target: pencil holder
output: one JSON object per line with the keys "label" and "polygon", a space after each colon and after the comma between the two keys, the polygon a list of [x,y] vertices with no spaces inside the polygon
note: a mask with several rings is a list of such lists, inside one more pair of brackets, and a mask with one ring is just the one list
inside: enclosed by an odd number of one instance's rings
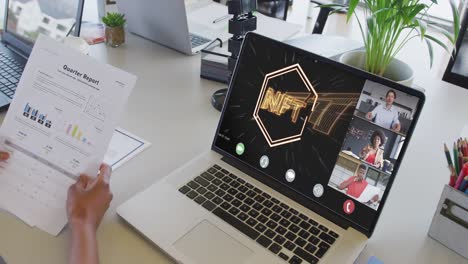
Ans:
{"label": "pencil holder", "polygon": [[449,186],[450,185],[445,185],[438,205],[431,224],[428,235],[450,249],[461,255],[468,260],[468,195]]}

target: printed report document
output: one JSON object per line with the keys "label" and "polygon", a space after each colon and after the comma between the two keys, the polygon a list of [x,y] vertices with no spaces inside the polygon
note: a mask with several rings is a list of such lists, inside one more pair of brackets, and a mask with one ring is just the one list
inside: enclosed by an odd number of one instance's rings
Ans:
{"label": "printed report document", "polygon": [[9,211],[31,226],[35,226],[53,235],[58,235],[67,222],[65,204],[68,189],[80,174],[95,176],[107,150],[119,117],[124,108],[128,97],[136,82],[136,77],[119,69],[101,63],[45,36],[39,36],[22,76],[13,101],[6,116],[0,132],[0,150],[5,150],[11,153],[11,157],[8,161],[0,163],[0,208]]}

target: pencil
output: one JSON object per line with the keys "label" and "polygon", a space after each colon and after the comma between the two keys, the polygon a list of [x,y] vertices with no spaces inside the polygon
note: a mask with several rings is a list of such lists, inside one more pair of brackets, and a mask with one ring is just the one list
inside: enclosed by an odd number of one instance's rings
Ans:
{"label": "pencil", "polygon": [[457,179],[454,187],[455,189],[459,189],[460,186],[463,181],[463,180],[468,174],[468,164],[464,166],[463,166],[462,170],[461,170]]}
{"label": "pencil", "polygon": [[450,169],[452,174],[455,172],[451,170],[453,169],[453,170],[455,169],[452,160],[449,149],[448,148],[446,144],[444,142],[444,150],[446,157],[449,168]]}
{"label": "pencil", "polygon": [[455,142],[454,141],[453,148],[454,165],[456,172],[457,176],[460,172],[460,167],[458,163],[459,163],[458,156],[458,152],[457,147]]}
{"label": "pencil", "polygon": [[459,165],[462,170],[464,166],[463,156],[462,152],[457,153],[459,154],[458,158],[459,162]]}
{"label": "pencil", "polygon": [[463,140],[463,156],[468,157],[468,142],[467,144],[466,140]]}
{"label": "pencil", "polygon": [[456,181],[456,176],[453,174],[451,174],[450,177],[449,186],[451,187],[455,187]]}
{"label": "pencil", "polygon": [[465,176],[459,188],[460,191],[464,192],[468,185],[468,176]]}
{"label": "pencil", "polygon": [[452,166],[454,165],[450,166],[449,166],[451,174],[450,175],[449,186],[450,186],[454,188],[456,184],[457,178],[454,167]]}

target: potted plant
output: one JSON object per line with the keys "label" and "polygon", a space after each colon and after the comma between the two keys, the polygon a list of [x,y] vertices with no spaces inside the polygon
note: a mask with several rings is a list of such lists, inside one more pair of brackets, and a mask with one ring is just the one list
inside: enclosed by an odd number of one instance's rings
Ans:
{"label": "potted plant", "polygon": [[[353,51],[343,54],[340,59],[341,62],[355,67],[363,69],[371,73],[388,78],[400,83],[411,86],[413,78],[413,71],[407,64],[394,58],[410,40],[418,37],[427,44],[430,60],[430,65],[432,68],[433,60],[433,42],[443,48],[449,53],[452,53],[445,41],[438,38],[428,33],[428,27],[439,32],[454,46],[459,35],[460,25],[459,13],[456,5],[453,0],[450,0],[453,18],[453,34],[444,29],[432,23],[428,22],[428,10],[437,4],[437,0],[432,0],[429,5],[419,0],[350,0],[348,6],[335,4],[326,6],[337,8],[333,13],[347,9],[347,23],[354,14],[358,22],[364,43],[365,50],[361,51]],[[356,8],[361,1],[364,6],[364,13],[366,20],[364,25],[356,14]]]}
{"label": "potted plant", "polygon": [[106,26],[105,30],[106,40],[106,44],[112,47],[118,47],[125,43],[125,35],[124,26],[126,22],[125,15],[120,13],[106,13],[108,14],[101,19]]}

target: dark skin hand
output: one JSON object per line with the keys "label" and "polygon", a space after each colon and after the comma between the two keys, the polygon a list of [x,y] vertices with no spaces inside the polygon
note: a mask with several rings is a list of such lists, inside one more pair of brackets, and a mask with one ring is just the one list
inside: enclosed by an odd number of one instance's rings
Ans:
{"label": "dark skin hand", "polygon": [[99,260],[96,233],[99,226],[109,206],[113,196],[110,190],[109,183],[111,172],[111,168],[107,165],[101,165],[100,172],[96,178],[92,178],[86,175],[81,175],[76,183],[69,188],[67,204],[67,212],[71,233],[70,253],[69,258],[69,264],[98,264]]}
{"label": "dark skin hand", "polygon": [[[96,233],[99,226],[109,206],[113,196],[110,190],[109,183],[112,168],[107,165],[101,165],[99,174],[96,178],[92,178],[86,175],[81,175],[75,184],[71,185],[68,191],[67,208],[67,214],[71,231],[71,240],[70,247],[69,264],[98,264],[99,260]],[[7,161],[11,156],[8,152],[0,151],[0,161]]]}

